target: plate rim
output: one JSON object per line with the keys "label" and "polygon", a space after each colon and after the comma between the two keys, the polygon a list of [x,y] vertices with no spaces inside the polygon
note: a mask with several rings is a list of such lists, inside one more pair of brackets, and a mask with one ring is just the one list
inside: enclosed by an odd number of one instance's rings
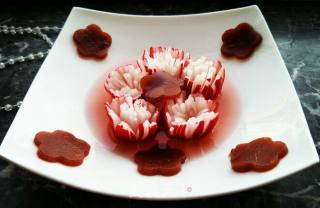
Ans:
{"label": "plate rim", "polygon": [[79,11],[83,11],[99,13],[117,16],[121,17],[138,18],[164,18],[162,19],[169,18],[178,18],[193,17],[210,15],[220,13],[225,13],[237,11],[242,10],[250,9],[250,8],[254,9],[254,8],[260,12],[262,14],[259,8],[256,4],[254,4],[250,5],[236,8],[221,10],[219,10],[211,12],[204,12],[198,13],[184,14],[164,15],[145,15],[133,14],[117,13],[106,11],[104,11],[93,9],[82,7],[76,6],[72,7],[71,12],[70,10],[69,16],[72,12]]}
{"label": "plate rim", "polygon": [[223,196],[238,193],[267,185],[280,180],[284,178],[295,174],[311,167],[318,163],[319,163],[319,158],[303,168],[298,170],[284,175],[275,179],[271,180],[258,184],[256,184],[235,190],[231,191],[227,191],[213,194],[200,194],[191,196],[169,197],[148,197],[150,196],[143,197],[135,195],[130,196],[126,194],[116,194],[112,192],[108,192],[102,191],[97,190],[81,186],[67,182],[63,182],[57,178],[52,177],[35,171],[32,169],[30,169],[21,163],[12,160],[4,155],[0,148],[0,156],[4,159],[18,166],[23,169],[41,177],[45,179],[49,179],[59,184],[64,185],[84,191],[102,195],[114,197],[124,199],[130,199],[150,201],[180,201],[187,200],[202,199],[206,198]]}

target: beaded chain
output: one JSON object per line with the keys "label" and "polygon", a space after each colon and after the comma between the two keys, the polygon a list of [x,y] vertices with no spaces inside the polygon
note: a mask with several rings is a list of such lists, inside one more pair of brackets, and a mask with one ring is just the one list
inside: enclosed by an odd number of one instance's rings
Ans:
{"label": "beaded chain", "polygon": [[[3,25],[0,25],[0,34],[11,35],[17,35],[32,34],[38,37],[39,37],[51,48],[53,44],[52,40],[43,32],[48,32],[52,31],[54,32],[58,32],[62,29],[56,26],[50,27],[49,26],[39,27],[38,26],[33,28],[29,27],[19,27]],[[37,59],[41,59],[43,58],[49,53],[50,49],[49,49],[45,51],[40,51],[35,53],[31,53],[25,56],[20,56],[7,58],[3,58],[0,62],[0,70],[2,70],[11,65],[13,65],[17,63],[21,63],[27,61],[32,61]],[[19,101],[15,104],[5,104],[4,106],[0,106],[0,111],[11,111],[20,107],[23,101]]]}

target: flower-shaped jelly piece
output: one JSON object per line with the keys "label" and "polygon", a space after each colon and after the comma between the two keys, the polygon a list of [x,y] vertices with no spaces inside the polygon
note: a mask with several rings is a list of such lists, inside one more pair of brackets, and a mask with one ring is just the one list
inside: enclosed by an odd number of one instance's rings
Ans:
{"label": "flower-shaped jelly piece", "polygon": [[253,53],[255,49],[262,41],[262,36],[256,31],[255,31],[253,27],[247,23],[242,23],[235,27],[236,28],[229,29],[224,32],[222,36],[223,45],[221,47],[221,53],[226,57],[230,57],[235,56],[235,57],[240,59],[244,59],[248,57]]}
{"label": "flower-shaped jelly piece", "polygon": [[53,132],[46,132],[44,131],[37,133],[34,139],[34,142],[38,148],[37,155],[42,159],[49,162],[58,162],[70,166],[78,166],[82,164],[83,160],[89,153],[90,149],[90,145],[86,142],[82,140],[77,138],[72,134],[65,131],[57,130]]}
{"label": "flower-shaped jelly piece", "polygon": [[240,172],[255,171],[260,172],[267,171],[273,168],[278,164],[280,159],[284,157],[288,153],[288,149],[286,144],[280,141],[272,141],[272,139],[267,137],[263,137],[254,140],[248,143],[239,144],[235,148],[231,150],[230,155],[231,164],[234,171]]}
{"label": "flower-shaped jelly piece", "polygon": [[138,170],[141,174],[146,175],[158,175],[171,176],[177,174],[181,169],[181,165],[186,161],[186,156],[184,152],[178,149],[173,149],[169,147],[162,149],[156,145],[150,149],[144,151],[140,151],[135,154],[134,159],[138,166]]}
{"label": "flower-shaped jelly piece", "polygon": [[111,36],[107,33],[103,31],[102,30],[99,26],[94,24],[90,24],[84,29],[80,29],[74,32],[73,37],[73,39],[76,44],[78,53],[83,56],[86,57],[92,57],[98,59],[102,59],[106,57],[107,56],[109,47],[111,46],[112,40]]}
{"label": "flower-shaped jelly piece", "polygon": [[146,76],[141,79],[140,84],[141,87],[143,92],[143,97],[148,101],[152,103],[155,103],[160,101],[164,99],[169,99],[177,97],[181,93],[181,89],[180,86],[182,85],[182,81],[166,72],[158,72]]}

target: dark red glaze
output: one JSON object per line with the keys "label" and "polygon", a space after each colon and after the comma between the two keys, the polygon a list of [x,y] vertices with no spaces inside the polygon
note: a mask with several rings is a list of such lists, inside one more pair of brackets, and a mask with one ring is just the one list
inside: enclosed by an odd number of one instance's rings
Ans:
{"label": "dark red glaze", "polygon": [[256,31],[255,31],[253,27],[247,23],[241,23],[235,28],[229,29],[224,32],[222,36],[223,45],[221,47],[221,51],[222,55],[226,57],[230,57],[235,56],[236,58],[243,59],[247,58],[253,53],[255,49],[262,41],[262,36]]}
{"label": "dark red glaze", "polygon": [[134,155],[134,159],[138,166],[138,170],[141,174],[146,175],[158,175],[171,176],[177,174],[181,169],[181,165],[186,161],[186,156],[184,152],[178,149],[173,149],[169,147],[162,149],[157,145],[146,151],[139,151]]}
{"label": "dark red glaze", "polygon": [[165,72],[158,72],[146,76],[141,79],[140,81],[140,85],[143,91],[143,97],[148,101],[152,103],[156,103],[165,99],[174,98],[181,94],[181,90],[180,86],[184,83],[181,80]]}
{"label": "dark red glaze", "polygon": [[44,131],[37,133],[34,139],[34,142],[38,148],[37,155],[42,159],[49,162],[58,162],[68,166],[78,166],[82,164],[83,160],[89,153],[90,149],[90,145],[86,142],[82,140],[77,138],[72,134],[65,131],[57,130],[53,132],[46,132]]}
{"label": "dark red glaze", "polygon": [[248,143],[239,144],[235,148],[231,150],[230,155],[231,164],[234,171],[241,172],[253,171],[262,172],[270,170],[274,168],[278,164],[280,159],[284,157],[288,153],[288,149],[286,144],[280,141],[272,141],[272,139],[267,137],[263,137],[254,140]]}
{"label": "dark red glaze", "polygon": [[111,36],[107,33],[102,31],[100,27],[99,26],[94,24],[90,24],[84,29],[80,29],[74,32],[73,37],[73,39],[77,46],[77,50],[79,54],[85,57],[92,57],[98,59],[102,59],[106,57],[107,56],[109,47],[111,46],[112,40]]}

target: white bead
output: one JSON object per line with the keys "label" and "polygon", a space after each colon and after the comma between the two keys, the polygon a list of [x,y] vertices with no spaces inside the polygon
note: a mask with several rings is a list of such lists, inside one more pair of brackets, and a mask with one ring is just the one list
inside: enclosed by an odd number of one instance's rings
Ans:
{"label": "white bead", "polygon": [[7,111],[11,111],[13,108],[13,106],[9,104],[7,104],[4,106],[4,110]]}
{"label": "white bead", "polygon": [[41,27],[37,27],[33,28],[33,33],[36,34],[40,34],[41,33],[40,28]]}
{"label": "white bead", "polygon": [[16,104],[17,107],[20,107],[22,105],[22,101],[18,101]]}
{"label": "white bead", "polygon": [[4,29],[3,32],[4,34],[8,34],[10,32],[6,29]]}
{"label": "white bead", "polygon": [[29,27],[25,28],[25,30],[27,33],[31,33],[32,31],[33,30]]}
{"label": "white bead", "polygon": [[46,31],[50,30],[49,29],[49,28],[50,27],[46,26],[42,28]]}
{"label": "white bead", "polygon": [[30,60],[33,60],[34,59],[34,55],[32,54],[30,54],[26,57]]}
{"label": "white bead", "polygon": [[9,64],[11,65],[15,63],[14,59],[10,58],[8,61]]}
{"label": "white bead", "polygon": [[8,26],[7,25],[3,25],[2,28],[4,29],[8,29]]}
{"label": "white bead", "polygon": [[38,52],[37,55],[39,58],[43,58],[44,56],[44,54],[42,52]]}
{"label": "white bead", "polygon": [[10,33],[14,35],[15,33],[16,35],[16,31],[14,30],[10,30]]}
{"label": "white bead", "polygon": [[5,68],[5,64],[1,62],[0,63],[0,69],[1,69]]}
{"label": "white bead", "polygon": [[12,30],[14,30],[16,28],[13,26],[8,27]]}
{"label": "white bead", "polygon": [[59,29],[56,25],[55,27],[54,25],[53,30],[57,32],[58,30],[59,32]]}
{"label": "white bead", "polygon": [[19,58],[18,56],[16,60],[20,62],[26,61],[24,60],[26,59],[22,56],[19,56]]}

